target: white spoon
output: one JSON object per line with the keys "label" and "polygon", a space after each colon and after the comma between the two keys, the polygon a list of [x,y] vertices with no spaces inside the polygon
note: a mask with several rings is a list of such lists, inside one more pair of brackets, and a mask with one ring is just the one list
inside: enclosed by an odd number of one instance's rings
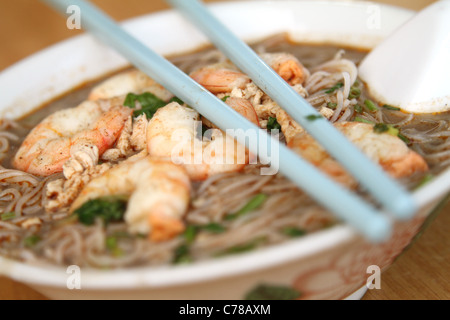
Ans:
{"label": "white spoon", "polygon": [[450,107],[450,0],[441,0],[429,6],[403,25],[377,47],[364,59],[359,68],[360,78],[368,84],[369,91],[376,100],[386,104],[398,107],[407,112],[416,113],[433,113],[449,111]]}

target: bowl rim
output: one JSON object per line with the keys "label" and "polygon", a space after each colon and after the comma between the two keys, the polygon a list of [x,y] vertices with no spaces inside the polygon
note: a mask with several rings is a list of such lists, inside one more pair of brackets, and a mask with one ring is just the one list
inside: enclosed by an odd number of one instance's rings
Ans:
{"label": "bowl rim", "polygon": [[[344,225],[338,225],[329,229],[318,231],[304,237],[244,254],[209,260],[196,262],[190,265],[153,267],[139,267],[105,271],[87,268],[83,269],[82,285],[84,289],[106,290],[115,288],[126,289],[146,288],[150,287],[155,288],[183,285],[198,282],[203,282],[213,279],[235,276],[258,270],[265,269],[303,258],[329,249],[335,246],[361,238],[352,228]],[[46,286],[65,287],[68,275],[65,267],[44,265],[44,266],[25,263],[0,256],[0,275],[4,275],[21,282]],[[333,9],[360,6],[376,5],[404,16],[412,16],[413,11],[399,7],[366,1],[321,1],[305,0],[301,1],[283,0],[274,2],[271,5],[284,6],[303,6],[322,7],[327,6]],[[87,41],[91,36],[83,34],[63,41],[36,53],[4,70],[0,74],[0,79],[7,73],[13,72],[24,63],[28,63],[40,55],[44,55],[65,46],[69,46],[79,41]],[[450,174],[450,170],[415,194],[419,204],[424,205],[440,196],[433,191],[440,189]],[[123,25],[131,28],[145,20],[177,15],[173,10],[166,10],[129,19],[123,22]],[[207,4],[213,11],[220,13],[222,9],[255,4],[258,0],[249,0],[236,2],[222,2]]]}

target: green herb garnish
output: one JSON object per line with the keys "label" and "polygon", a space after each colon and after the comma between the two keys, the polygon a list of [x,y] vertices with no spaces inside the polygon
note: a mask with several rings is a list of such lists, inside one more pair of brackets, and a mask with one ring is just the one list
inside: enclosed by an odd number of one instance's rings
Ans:
{"label": "green herb garnish", "polygon": [[300,237],[306,235],[306,231],[298,228],[292,227],[287,227],[282,230],[283,235],[284,234],[292,238]]}
{"label": "green herb garnish", "polygon": [[375,125],[375,123],[369,120],[359,117],[355,117],[354,120],[355,122],[359,122],[364,123]]}
{"label": "green herb garnish", "polygon": [[400,111],[401,109],[397,107],[394,107],[386,104],[382,106],[384,107],[383,108],[394,111]]}
{"label": "green herb garnish", "polygon": [[429,173],[430,174],[425,175],[421,181],[418,184],[415,188],[415,190],[419,189],[423,187],[432,181],[434,177],[434,175]]}
{"label": "green herb garnish", "polygon": [[345,85],[341,82],[338,83],[334,86],[330,88],[326,89],[325,88],[325,93],[329,94],[333,93],[337,90],[343,87]]}
{"label": "green herb garnish", "polygon": [[410,144],[410,140],[406,137],[400,132],[399,131],[398,136],[405,144]]}
{"label": "green herb garnish", "polygon": [[193,243],[196,237],[199,230],[196,226],[192,225],[188,226],[187,225],[185,232],[184,230],[183,236],[187,245],[189,245]]}
{"label": "green herb garnish", "polygon": [[298,291],[290,287],[284,286],[278,286],[262,284],[257,287],[247,294],[245,298],[247,300],[292,300],[297,299],[301,296],[301,292]]}
{"label": "green herb garnish", "polygon": [[175,102],[181,105],[184,105],[184,101],[183,101],[177,97],[174,97],[168,101],[170,102],[168,103]]}
{"label": "green herb garnish", "polygon": [[37,235],[32,235],[24,239],[24,243],[25,247],[30,248],[34,247],[40,240],[41,242],[41,237]]}
{"label": "green herb garnish", "polygon": [[221,100],[224,102],[225,102],[231,97],[227,95],[228,96],[224,96]]}
{"label": "green herb garnish", "polygon": [[122,220],[127,206],[127,200],[122,197],[105,197],[101,198],[90,200],[83,204],[81,207],[74,211],[74,214],[77,215],[80,222],[85,225],[93,225],[97,217],[103,219],[104,223],[107,224],[114,221],[118,221]]}
{"label": "green herb garnish", "polygon": [[306,116],[306,118],[307,120],[312,122],[313,121],[321,119],[323,119],[323,117],[324,116],[320,115],[313,114],[311,115]]}
{"label": "green herb garnish", "polygon": [[386,133],[394,136],[398,136],[399,132],[399,130],[391,125],[388,125],[383,123],[379,123],[374,126],[374,132],[377,133],[381,134],[382,133]]}
{"label": "green herb garnish", "polygon": [[364,103],[368,110],[372,112],[378,111],[378,108],[373,101],[367,99],[367,100],[364,101]]}
{"label": "green herb garnish", "polygon": [[[137,95],[133,93],[129,93],[126,98],[123,105],[134,109],[136,108],[136,101],[138,101],[142,108],[134,111],[133,115],[136,117],[146,113],[147,119],[151,119],[158,109],[163,107],[168,104],[153,94],[146,91],[145,93]],[[177,99],[176,97],[172,99]]]}
{"label": "green herb garnish", "polygon": [[13,219],[17,217],[16,216],[15,212],[9,212],[1,214],[1,220],[4,221],[8,221]]}
{"label": "green herb garnish", "polygon": [[363,111],[363,107],[360,105],[355,105],[354,108],[355,112],[360,113],[364,112]]}
{"label": "green herb garnish", "polygon": [[192,259],[190,255],[190,246],[195,240],[199,232],[203,230],[204,231],[216,234],[222,233],[226,231],[226,228],[219,224],[215,223],[212,223],[207,225],[191,225],[187,226],[182,236],[184,239],[184,243],[178,247],[175,251],[173,262],[174,264],[187,263],[192,262]]}
{"label": "green herb garnish", "polygon": [[383,133],[388,131],[389,130],[389,126],[387,124],[381,123],[379,123],[374,126],[374,132],[377,133]]}
{"label": "green herb garnish", "polygon": [[259,239],[254,239],[253,241],[232,247],[225,250],[217,254],[216,257],[220,257],[232,254],[238,254],[247,252],[256,249],[261,243],[265,241],[265,238],[257,238]]}
{"label": "green herb garnish", "polygon": [[336,103],[329,102],[327,105],[328,108],[334,110],[336,109],[338,104]]}
{"label": "green herb garnish", "polygon": [[353,100],[351,99],[356,99],[360,98],[361,94],[361,89],[357,88],[359,87],[353,86],[350,88],[350,92],[348,98],[348,99]]}
{"label": "green herb garnish", "polygon": [[225,216],[225,220],[233,220],[238,218],[242,216],[259,208],[267,200],[268,196],[264,194],[259,194],[254,197],[241,209],[237,212],[232,214],[227,214],[229,215]]}
{"label": "green herb garnish", "polygon": [[281,130],[281,126],[278,122],[276,118],[272,117],[269,117],[267,125],[267,129],[270,130]]}
{"label": "green herb garnish", "polygon": [[219,224],[215,223],[213,223],[199,227],[203,230],[207,232],[214,233],[214,234],[218,234],[222,233],[226,231],[226,228],[223,226]]}
{"label": "green herb garnish", "polygon": [[110,236],[106,238],[105,243],[106,248],[114,255],[112,256],[118,257],[123,255],[123,251],[119,248],[118,243],[118,238],[114,236]]}
{"label": "green herb garnish", "polygon": [[184,244],[182,245],[181,245],[175,249],[173,261],[174,264],[179,264],[188,263],[192,262],[192,258],[190,255],[190,250],[188,245]]}

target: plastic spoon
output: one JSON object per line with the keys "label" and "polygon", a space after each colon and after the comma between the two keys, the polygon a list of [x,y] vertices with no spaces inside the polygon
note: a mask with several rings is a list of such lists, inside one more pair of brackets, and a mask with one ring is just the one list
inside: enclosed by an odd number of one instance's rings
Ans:
{"label": "plastic spoon", "polygon": [[450,0],[441,0],[431,5],[416,15],[402,26],[378,46],[364,59],[359,68],[359,74],[362,80],[366,82],[370,92],[376,100],[386,104],[398,107],[405,111],[415,113],[433,113],[449,111],[450,107]]}

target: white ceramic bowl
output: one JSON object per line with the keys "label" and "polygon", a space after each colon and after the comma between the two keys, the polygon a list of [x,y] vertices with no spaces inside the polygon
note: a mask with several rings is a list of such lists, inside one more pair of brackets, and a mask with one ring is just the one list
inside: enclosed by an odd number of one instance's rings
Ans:
{"label": "white ceramic bowl", "polygon": [[[50,298],[64,299],[242,299],[251,290],[260,284],[278,285],[292,287],[302,292],[302,299],[343,299],[358,290],[356,297],[360,297],[368,277],[367,268],[372,265],[379,266],[382,270],[389,266],[413,239],[438,203],[445,197],[450,179],[450,170],[414,195],[421,206],[421,210],[413,220],[395,225],[394,236],[388,242],[380,245],[373,245],[364,241],[349,227],[341,225],[309,235],[301,239],[249,253],[189,265],[152,268],[148,267],[111,271],[81,269],[81,290],[70,290],[67,285],[73,275],[65,267],[35,266],[0,257],[0,273],[31,286]],[[259,40],[281,32],[288,32],[294,40],[319,43],[332,43],[361,48],[372,48],[400,25],[412,16],[413,12],[398,8],[368,2],[348,1],[343,2],[301,1],[241,1],[215,4],[210,7],[224,23],[243,39],[249,41]],[[56,45],[32,56],[4,71],[0,76],[0,88],[3,88],[0,109],[2,116],[17,117],[88,80],[96,79],[107,73],[125,67],[128,62],[87,34]],[[162,55],[186,52],[200,47],[208,42],[204,36],[176,13],[168,11],[132,19],[123,24],[129,31]]]}

